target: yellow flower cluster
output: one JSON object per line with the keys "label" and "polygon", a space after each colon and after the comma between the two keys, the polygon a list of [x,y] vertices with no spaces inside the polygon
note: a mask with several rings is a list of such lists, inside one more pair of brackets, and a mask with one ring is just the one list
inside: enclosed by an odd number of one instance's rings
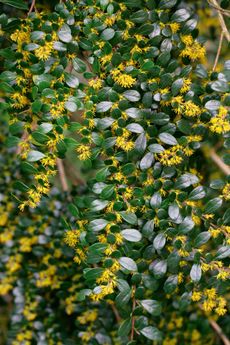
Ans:
{"label": "yellow flower cluster", "polygon": [[218,296],[215,288],[211,288],[209,289],[205,289],[203,293],[200,291],[193,291],[191,298],[192,301],[197,302],[201,300],[203,296],[204,297],[204,301],[202,305],[203,308],[205,312],[209,313],[214,310],[216,314],[220,316],[224,315],[227,311],[226,306],[227,302],[226,301],[223,297]]}
{"label": "yellow flower cluster", "polygon": [[79,241],[80,234],[81,234],[79,230],[68,230],[65,235],[64,240],[65,243],[71,247],[75,247],[76,245]]}
{"label": "yellow flower cluster", "polygon": [[230,121],[226,118],[228,114],[228,110],[225,107],[221,106],[217,115],[211,118],[210,122],[209,123],[209,127],[211,131],[216,133],[221,134],[230,131]]}
{"label": "yellow flower cluster", "polygon": [[19,92],[15,92],[11,97],[13,101],[14,99],[13,107],[17,109],[19,109],[23,108],[30,103],[28,98],[20,93]]}
{"label": "yellow flower cluster", "polygon": [[23,314],[28,321],[32,321],[36,318],[37,314],[34,311],[38,305],[38,302],[36,301],[32,302],[31,302],[27,305],[25,307],[23,311]]}
{"label": "yellow flower cluster", "polygon": [[90,322],[94,322],[97,318],[98,317],[98,313],[96,309],[92,309],[94,310],[85,311],[82,315],[77,317],[77,321],[78,320],[80,324],[84,325]]}
{"label": "yellow flower cluster", "polygon": [[129,88],[133,86],[136,82],[136,79],[129,75],[125,73],[123,73],[119,70],[118,69],[116,70],[111,71],[112,78],[113,78],[115,82],[116,82],[121,86],[125,88]]}
{"label": "yellow flower cluster", "polygon": [[184,44],[185,44],[185,48],[181,51],[180,56],[183,57],[188,57],[192,60],[204,60],[206,54],[206,50],[205,49],[201,44],[196,41],[194,41],[191,35],[184,35],[186,36],[181,36],[181,39]]}
{"label": "yellow flower cluster", "polygon": [[187,101],[186,102],[182,100],[182,97],[178,96],[180,97],[174,97],[176,98],[172,99],[172,102],[176,102],[177,104],[175,108],[175,112],[180,115],[184,115],[190,117],[195,117],[200,115],[202,111],[201,112],[201,108],[192,101],[191,100]]}
{"label": "yellow flower cluster", "polygon": [[13,287],[14,278],[12,276],[8,277],[7,276],[3,278],[2,277],[0,284],[0,296],[6,295]]}
{"label": "yellow flower cluster", "polygon": [[123,131],[122,135],[117,137],[116,142],[116,146],[127,152],[133,149],[134,147],[134,142],[127,139],[129,138],[131,134],[127,129],[123,129]]}
{"label": "yellow flower cluster", "polygon": [[59,102],[56,104],[52,104],[50,111],[50,113],[52,116],[52,117],[56,118],[60,117],[64,114],[65,110],[65,102]]}
{"label": "yellow flower cluster", "polygon": [[79,155],[80,156],[78,156],[80,160],[86,160],[90,158],[91,156],[91,152],[90,147],[89,145],[85,145],[81,144],[83,145],[79,145],[76,150]]}
{"label": "yellow flower cluster", "polygon": [[175,22],[167,24],[169,25],[172,32],[174,34],[178,32],[180,28],[180,24]]}
{"label": "yellow flower cluster", "polygon": [[20,331],[17,335],[15,340],[12,342],[12,345],[30,345],[33,337],[33,332],[31,330],[27,330],[23,329],[25,330],[20,330]]}
{"label": "yellow flower cluster", "polygon": [[191,80],[188,78],[184,78],[183,81],[183,85],[181,89],[180,88],[180,93],[185,93],[189,91],[191,83]]}
{"label": "yellow flower cluster", "polygon": [[30,238],[28,237],[21,237],[19,241],[20,246],[19,249],[22,252],[31,252],[32,250],[32,245],[36,244],[38,241],[38,237],[36,236],[34,236]]}
{"label": "yellow flower cluster", "polygon": [[227,183],[224,187],[222,191],[222,194],[225,200],[230,200],[230,183]]}
{"label": "yellow flower cluster", "polygon": [[226,301],[223,297],[219,297],[218,298],[217,293],[215,288],[211,288],[209,289],[205,289],[204,292],[205,300],[202,305],[203,308],[205,312],[209,313],[210,312],[215,308],[215,312],[220,316],[224,315],[227,311],[226,306]]}
{"label": "yellow flower cluster", "polygon": [[191,298],[192,301],[196,302],[200,301],[202,297],[202,293],[199,291],[193,291]]}
{"label": "yellow flower cluster", "polygon": [[93,88],[94,90],[98,90],[102,87],[103,83],[104,82],[100,79],[93,79],[89,81],[89,86]]}
{"label": "yellow flower cluster", "polygon": [[179,151],[183,153],[183,154],[187,156],[191,156],[192,155],[194,151],[188,147],[184,147],[180,145],[175,145],[163,151],[156,155],[156,159],[160,161],[163,165],[170,166],[176,165],[180,164],[183,160],[183,157],[179,155]]}
{"label": "yellow flower cluster", "polygon": [[54,289],[58,288],[60,286],[60,282],[59,282],[56,274],[57,268],[56,266],[52,265],[50,265],[47,269],[40,272],[39,271],[39,276],[36,282],[37,287],[48,287],[48,286]]}
{"label": "yellow flower cluster", "polygon": [[43,61],[47,60],[50,56],[53,48],[53,42],[47,42],[43,45],[45,46],[40,46],[39,48],[35,49],[35,55],[39,60],[43,60]]}

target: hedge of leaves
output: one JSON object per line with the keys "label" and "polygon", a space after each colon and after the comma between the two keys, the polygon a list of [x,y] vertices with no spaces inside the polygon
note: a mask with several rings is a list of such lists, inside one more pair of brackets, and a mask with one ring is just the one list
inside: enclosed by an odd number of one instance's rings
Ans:
{"label": "hedge of leaves", "polygon": [[[178,0],[145,1],[141,0],[111,1],[82,0],[59,2],[53,11],[33,11],[20,19],[7,17],[4,13],[0,18],[2,29],[7,38],[0,53],[4,61],[4,70],[0,76],[0,88],[5,104],[0,105],[6,117],[2,127],[8,127],[2,136],[0,230],[1,257],[0,294],[12,302],[8,344],[18,345],[73,344],[130,344],[196,345],[217,344],[219,340],[211,328],[210,320],[218,320],[229,332],[227,310],[229,289],[230,225],[230,180],[210,165],[209,154],[216,147],[226,168],[230,160],[229,84],[230,74],[230,61],[226,61],[220,72],[206,70],[204,65],[206,53],[197,28],[197,17],[191,4]],[[74,174],[76,160],[88,177],[87,184],[76,186],[69,181],[69,188],[64,190],[53,188],[58,162],[68,156],[71,168]],[[26,5],[20,0],[2,1],[23,10]]]}

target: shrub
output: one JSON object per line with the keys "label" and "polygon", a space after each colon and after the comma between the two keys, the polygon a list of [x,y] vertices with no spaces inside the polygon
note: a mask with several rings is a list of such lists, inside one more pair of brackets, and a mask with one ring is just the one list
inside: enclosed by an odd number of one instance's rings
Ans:
{"label": "shrub", "polygon": [[[143,1],[139,0],[113,1],[62,1],[51,11],[35,11],[33,2],[27,16],[17,19],[1,15],[1,24],[7,38],[0,52],[4,60],[4,71],[0,74],[2,95],[5,101],[1,106],[4,113],[2,142],[1,168],[2,172],[0,236],[2,256],[0,294],[13,299],[8,343],[13,345],[44,344],[161,344],[165,345],[186,344],[217,344],[216,333],[226,345],[229,341],[215,320],[219,319],[227,333],[227,294],[229,290],[230,214],[228,207],[230,184],[228,179],[229,171],[229,75],[230,65],[228,60],[216,73],[217,57],[213,71],[205,67],[205,48],[199,35],[195,5],[178,0]],[[26,5],[22,0],[1,1],[25,11]],[[79,166],[85,174],[87,184],[78,176]],[[61,186],[55,182],[56,169],[60,176]],[[66,171],[62,161],[66,156],[69,163]],[[222,171],[220,173],[210,161],[210,157]],[[222,32],[220,47],[224,36]]]}

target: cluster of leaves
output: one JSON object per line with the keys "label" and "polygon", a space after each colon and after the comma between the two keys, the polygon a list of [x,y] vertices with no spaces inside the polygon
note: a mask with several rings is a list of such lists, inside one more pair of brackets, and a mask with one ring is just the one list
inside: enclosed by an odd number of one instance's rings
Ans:
{"label": "cluster of leaves", "polygon": [[[3,258],[0,294],[13,293],[15,307],[12,316],[12,330],[9,342],[13,344],[70,344],[74,341],[84,344],[142,344],[156,342],[164,345],[185,344],[204,344],[203,334],[207,334],[206,344],[213,344],[217,342],[207,321],[200,324],[203,315],[226,318],[230,251],[230,214],[227,203],[229,199],[230,184],[227,177],[220,176],[208,183],[212,168],[207,171],[210,147],[218,146],[225,165],[229,164],[229,95],[230,63],[226,62],[221,72],[208,72],[202,64],[205,58],[205,49],[199,40],[196,17],[192,5],[176,0],[147,1],[137,0],[114,1],[102,0],[87,0],[76,3],[72,0],[57,4],[53,12],[33,12],[23,19],[9,19],[5,14],[0,17],[2,29],[9,37],[10,42],[0,52],[4,60],[4,70],[0,76],[0,88],[6,103],[0,107],[9,115],[9,133],[6,145],[14,152],[15,145],[22,160],[15,169],[9,161],[9,152],[4,149],[1,167],[11,168],[14,185],[9,187],[23,214],[15,208],[15,203],[3,198],[1,204],[0,240]],[[86,188],[77,190],[74,186],[71,193],[51,192],[51,182],[56,173],[56,161],[64,158],[68,151],[82,162],[83,168],[94,172]],[[49,202],[41,201],[43,196],[50,194]]]}

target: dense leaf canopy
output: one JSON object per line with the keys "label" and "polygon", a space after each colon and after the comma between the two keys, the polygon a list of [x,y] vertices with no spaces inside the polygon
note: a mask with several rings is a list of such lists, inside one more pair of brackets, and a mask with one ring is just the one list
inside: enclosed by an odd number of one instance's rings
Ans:
{"label": "dense leaf canopy", "polygon": [[[47,344],[136,345],[146,344],[181,345],[213,345],[223,338],[217,328],[219,322],[227,334],[229,330],[227,307],[229,291],[230,221],[229,138],[230,129],[229,114],[230,97],[229,93],[230,61],[210,69],[204,44],[205,38],[197,27],[199,11],[194,3],[178,0],[128,0],[122,1],[96,0],[62,1],[51,9],[28,8],[23,0],[4,0],[7,10],[0,18],[1,27],[5,37],[0,52],[3,62],[3,69],[0,78],[2,125],[0,165],[1,169],[0,242],[1,259],[0,296],[11,307],[7,345]],[[21,10],[20,18],[14,17],[8,6]]]}

